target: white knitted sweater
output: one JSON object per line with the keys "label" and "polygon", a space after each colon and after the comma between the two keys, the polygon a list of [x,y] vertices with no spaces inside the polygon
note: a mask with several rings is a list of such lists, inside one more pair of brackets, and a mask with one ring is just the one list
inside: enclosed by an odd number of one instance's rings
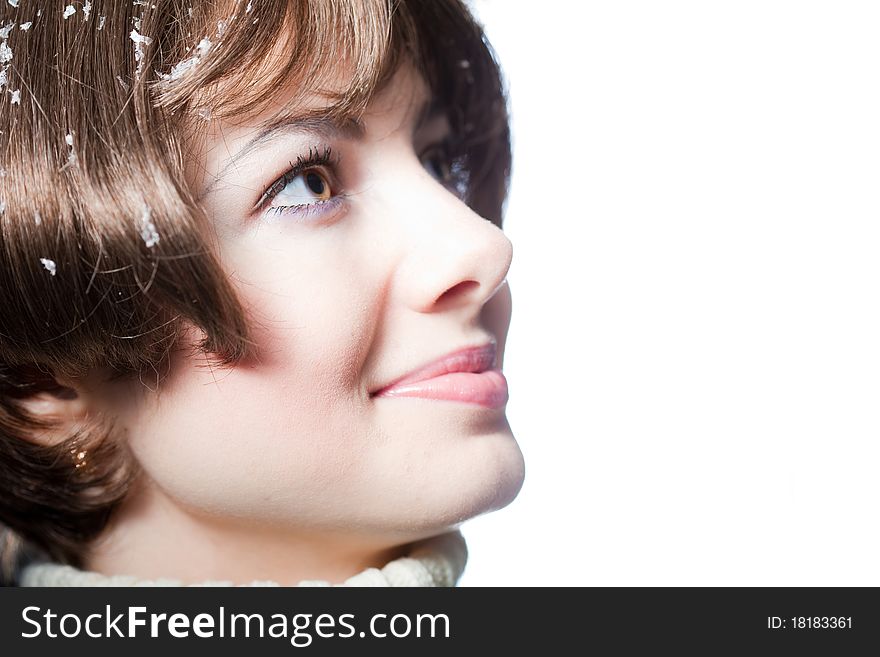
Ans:
{"label": "white knitted sweater", "polygon": [[[416,542],[408,555],[392,561],[381,569],[369,568],[336,585],[320,580],[306,580],[299,582],[297,586],[397,587],[446,587],[455,586],[464,569],[467,558],[467,546],[459,530]],[[142,580],[132,576],[109,576],[94,572],[80,570],[70,566],[47,562],[31,563],[21,570],[19,585],[26,587],[65,586],[84,587],[172,587],[185,586],[181,581],[173,579]],[[231,581],[206,581],[192,586],[212,587],[223,587],[234,586]],[[254,581],[241,586],[260,587],[280,586],[276,581]]]}

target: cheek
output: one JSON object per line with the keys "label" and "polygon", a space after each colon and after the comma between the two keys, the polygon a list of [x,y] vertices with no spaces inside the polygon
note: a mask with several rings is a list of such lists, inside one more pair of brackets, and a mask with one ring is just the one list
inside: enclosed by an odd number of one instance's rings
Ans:
{"label": "cheek", "polygon": [[243,517],[275,517],[295,515],[306,519],[314,511],[310,506],[322,491],[336,488],[336,479],[355,464],[363,447],[343,418],[351,419],[355,410],[343,391],[329,391],[330,384],[314,386],[315,377],[305,370],[284,375],[243,368],[226,373],[215,371],[214,375],[192,369],[163,391],[163,399],[129,431],[131,449],[147,475],[173,500],[204,512]]}
{"label": "cheek", "polygon": [[349,494],[348,486],[357,481],[364,450],[370,443],[370,432],[364,429],[363,366],[378,321],[370,295],[337,274],[326,275],[322,285],[292,276],[277,281],[271,291],[264,286],[249,287],[242,299],[251,310],[253,334],[259,352],[254,361],[226,370],[209,367],[203,359],[177,359],[159,394],[129,431],[132,450],[148,475],[171,497],[204,511],[231,515],[298,518],[306,520],[331,501],[328,496]]}
{"label": "cheek", "polygon": [[283,384],[301,400],[330,402],[341,395],[349,396],[360,387],[365,362],[379,322],[380,296],[370,285],[363,282],[366,278],[350,271],[326,266],[322,270],[294,274],[268,285],[252,287],[244,298],[253,322],[253,338],[259,348],[258,367],[261,376]]}
{"label": "cheek", "polygon": [[[272,376],[276,370],[283,378],[296,373],[295,381],[307,386],[303,391],[308,399],[318,395],[336,395],[340,389],[359,385],[365,360],[380,321],[383,294],[381,258],[373,256],[361,236],[341,227],[339,231],[315,229],[315,234],[296,232],[280,223],[266,228],[255,241],[237,249],[233,265],[240,278],[239,294],[252,321],[253,337],[260,351],[260,364]],[[309,377],[298,376],[308,371]]]}

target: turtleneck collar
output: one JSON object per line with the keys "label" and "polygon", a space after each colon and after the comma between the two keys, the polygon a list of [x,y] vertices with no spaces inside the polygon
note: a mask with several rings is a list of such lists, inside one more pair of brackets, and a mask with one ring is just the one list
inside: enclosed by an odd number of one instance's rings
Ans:
{"label": "turtleneck collar", "polygon": [[[339,585],[320,580],[306,580],[299,582],[297,586],[395,587],[446,587],[455,586],[463,571],[467,560],[467,548],[463,537],[459,531],[454,531],[414,543],[412,548],[406,556],[393,560],[381,569],[369,568],[349,578]],[[25,587],[51,587],[62,586],[85,587],[177,587],[185,585],[180,581],[173,579],[143,580],[133,576],[109,576],[55,563],[44,562],[31,564],[22,569],[18,585]],[[235,586],[232,581],[203,581],[189,586],[213,587]],[[281,586],[275,581],[254,581],[240,586],[257,587]]]}

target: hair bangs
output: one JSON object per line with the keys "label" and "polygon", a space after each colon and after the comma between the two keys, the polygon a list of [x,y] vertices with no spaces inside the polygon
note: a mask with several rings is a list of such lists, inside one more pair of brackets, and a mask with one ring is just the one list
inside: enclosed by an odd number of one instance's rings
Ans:
{"label": "hair bangs", "polygon": [[172,45],[166,53],[158,53],[157,71],[160,75],[154,86],[157,105],[175,113],[181,112],[189,118],[227,118],[255,115],[266,109],[283,88],[287,104],[295,106],[317,97],[327,104],[326,114],[345,115],[361,112],[397,58],[392,49],[392,13],[386,0],[351,0],[344,2],[235,2],[232,13],[224,13],[225,3],[200,3],[187,23],[187,30],[170,40]]}

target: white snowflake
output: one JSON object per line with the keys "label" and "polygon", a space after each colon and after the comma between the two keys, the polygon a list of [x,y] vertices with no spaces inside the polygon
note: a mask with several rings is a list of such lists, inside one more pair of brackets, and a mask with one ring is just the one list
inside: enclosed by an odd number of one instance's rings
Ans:
{"label": "white snowflake", "polygon": [[204,57],[208,52],[212,45],[212,43],[207,37],[200,40],[196,47],[196,52],[199,57]]}
{"label": "white snowflake", "polygon": [[68,160],[66,164],[62,167],[62,171],[70,167],[78,166],[78,157],[74,147],[74,138],[72,134],[68,133],[65,137],[65,143],[69,146],[70,150],[68,154]]}
{"label": "white snowflake", "polygon": [[71,5],[67,5],[64,10],[63,13],[63,17],[65,20],[67,19],[76,12],[76,9]]}
{"label": "white snowflake", "polygon": [[103,30],[106,19],[106,16],[100,16],[98,25],[97,30],[99,31]]}
{"label": "white snowflake", "polygon": [[92,3],[88,0],[84,3],[82,9],[84,16],[84,20],[87,21],[89,20],[90,13],[92,9]]}
{"label": "white snowflake", "polygon": [[164,76],[164,79],[173,81],[178,79],[197,65],[202,58],[208,53],[212,46],[212,42],[206,37],[199,42],[196,47],[196,52],[193,56],[178,63],[172,69],[170,75]]}
{"label": "white snowflake", "polygon": [[32,21],[28,21],[19,25],[19,29],[23,31],[25,31],[29,30],[32,25]]}
{"label": "white snowflake", "polygon": [[10,102],[11,105],[16,105],[20,104],[20,90],[10,90],[11,97]]}
{"label": "white snowflake", "polygon": [[143,44],[148,45],[152,42],[152,37],[147,36],[139,34],[136,29],[131,31],[130,37],[133,42],[137,45]]}
{"label": "white snowflake", "polygon": [[8,46],[5,40],[0,43],[0,64],[6,64],[13,59],[13,53],[12,49]]}
{"label": "white snowflake", "polygon": [[195,66],[198,62],[198,57],[191,57],[176,64],[172,69],[170,75],[165,79],[175,80],[179,78]]}
{"label": "white snowflake", "polygon": [[53,260],[46,258],[39,258],[43,266],[52,276],[56,276],[56,264]]}
{"label": "white snowflake", "polygon": [[130,32],[130,39],[134,42],[135,54],[135,60],[137,63],[137,72],[138,74],[142,71],[144,54],[143,50],[144,46],[148,46],[153,41],[152,37],[142,35],[135,29]]}
{"label": "white snowflake", "polygon": [[140,234],[145,243],[148,248],[152,248],[158,243],[160,238],[155,226],[151,219],[151,209],[146,205],[144,205],[139,222],[140,226]]}

